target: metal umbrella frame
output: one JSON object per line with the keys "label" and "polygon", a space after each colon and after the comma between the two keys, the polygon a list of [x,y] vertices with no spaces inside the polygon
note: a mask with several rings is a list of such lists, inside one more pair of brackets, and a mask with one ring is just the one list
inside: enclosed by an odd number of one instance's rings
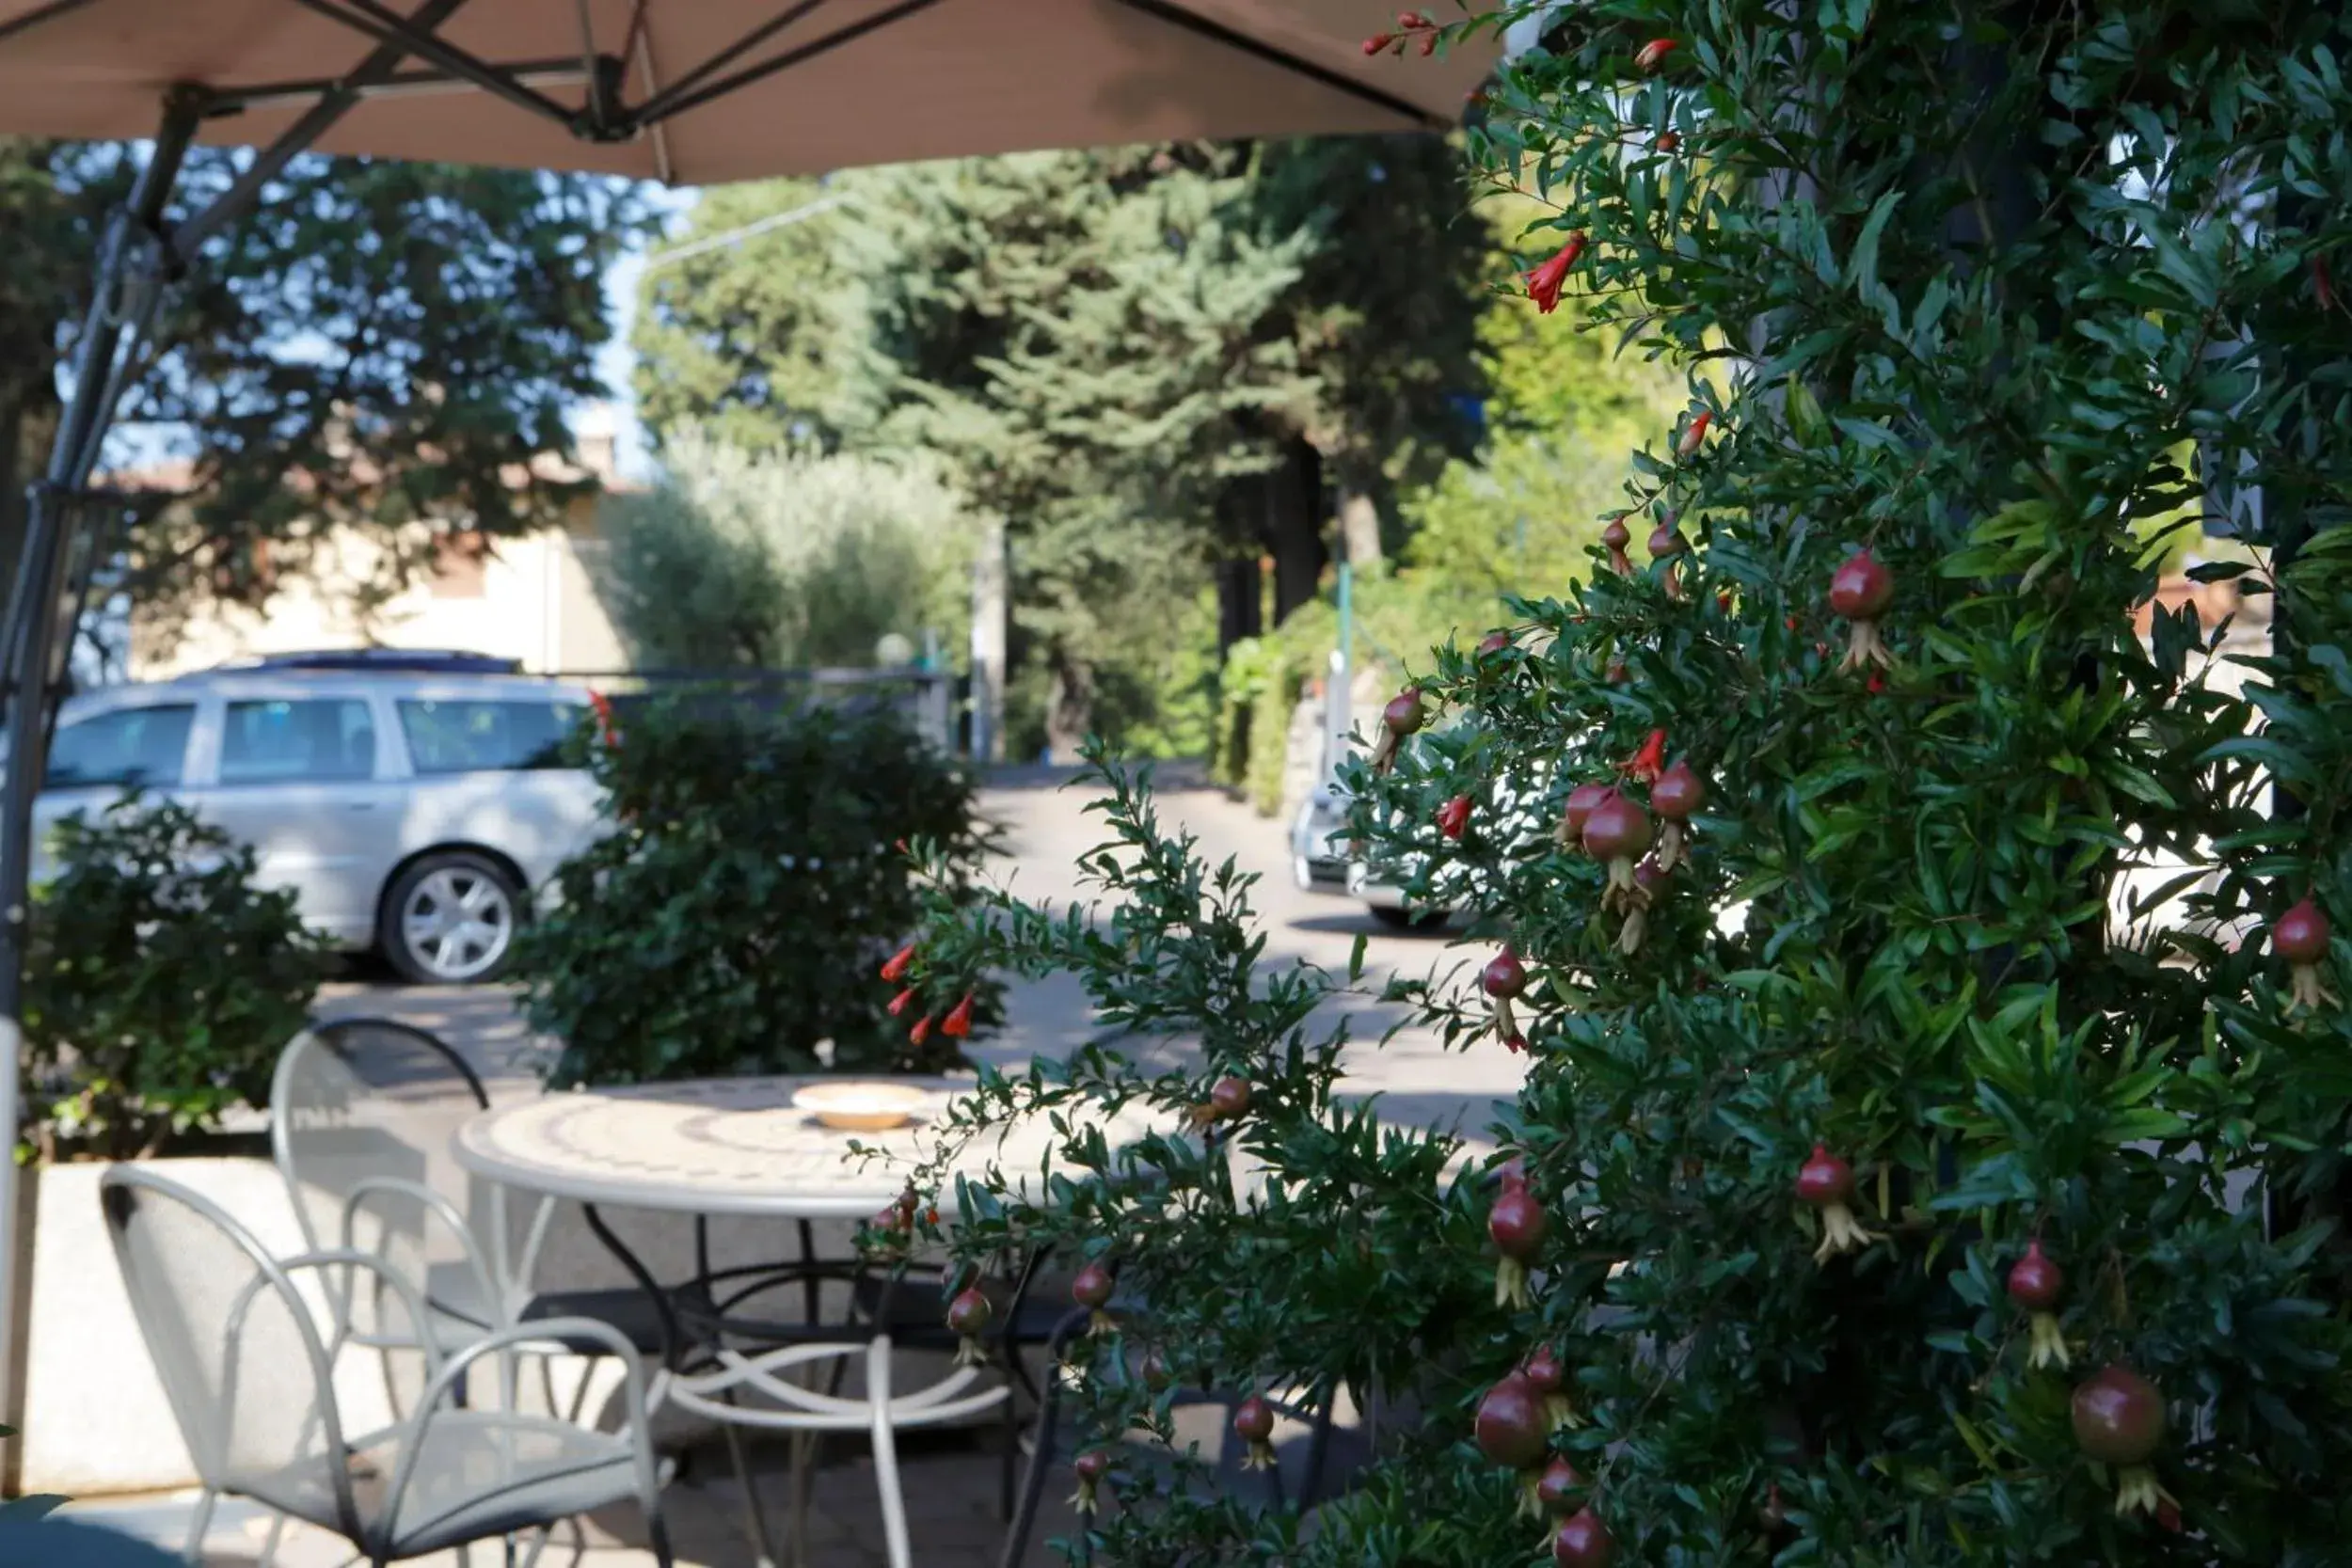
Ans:
{"label": "metal umbrella frame", "polygon": [[[127,387],[140,372],[160,299],[199,260],[204,245],[256,207],[292,159],[310,150],[382,151],[338,132],[358,108],[389,98],[427,93],[481,94],[569,135],[577,156],[540,158],[540,166],[613,170],[615,150],[644,142],[657,178],[674,178],[669,134],[682,118],[911,21],[989,0],[840,0],[856,16],[812,36],[785,36],[837,0],[766,0],[734,35],[657,87],[649,44],[654,0],[629,0],[626,29],[601,48],[592,18],[619,0],[571,0],[572,22],[553,52],[530,59],[488,59],[452,37],[453,22],[514,23],[516,0],[421,0],[404,15],[379,0],[282,0],[269,14],[332,24],[325,40],[371,46],[356,65],[339,71],[238,86],[180,81],[163,89],[151,155],[106,230],[49,466],[28,493],[26,542],[0,635],[0,703],[9,737],[0,781],[0,1129],[18,1126],[31,823],[80,608],[115,521],[134,503],[90,487],[104,438]],[[1156,23],[1187,52],[1207,44],[1236,71],[1269,69],[1324,94],[1289,111],[1283,132],[1446,129],[1455,117],[1420,101],[1446,84],[1422,77],[1414,93],[1392,91],[1362,74],[1378,67],[1295,47],[1304,12],[1327,46],[1343,24],[1372,33],[1387,13],[1388,0],[1065,0],[1063,9],[1094,24]],[[176,223],[166,217],[189,147],[246,117],[285,123],[230,184]],[[14,1162],[0,1162],[0,1410],[14,1407],[21,1379],[22,1334]],[[119,0],[0,0],[0,54],[46,45]],[[8,131],[64,135],[131,134],[114,121],[94,129],[81,113],[18,108],[0,115]],[[1023,135],[1002,118],[972,146],[961,125],[930,131],[941,150],[1003,150]],[[78,65],[102,77],[117,63],[108,47],[134,38],[136,29],[93,34]],[[721,7],[672,2],[660,15],[706,24]],[[987,24],[1006,28],[1044,19],[1025,10],[994,5]],[[1462,60],[1445,77],[1456,92],[1465,68],[1483,74],[1489,59]],[[183,3],[149,17],[181,24],[197,9]],[[1276,133],[1273,126],[1234,125],[1221,134]],[[1109,124],[1094,139],[1117,139]]]}

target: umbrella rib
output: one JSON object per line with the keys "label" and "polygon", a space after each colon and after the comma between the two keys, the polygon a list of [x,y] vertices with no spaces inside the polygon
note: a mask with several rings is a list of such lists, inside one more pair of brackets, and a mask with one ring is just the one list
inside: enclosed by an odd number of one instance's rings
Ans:
{"label": "umbrella rib", "polygon": [[434,37],[429,27],[421,27],[372,0],[295,0],[296,4],[383,43],[396,47],[501,98],[522,109],[568,126],[574,120],[573,112],[551,99],[519,84],[487,63]]}
{"label": "umbrella rib", "polygon": [[[407,51],[401,43],[387,42],[373,51],[267,147],[260,150],[243,173],[205,207],[173,228],[170,243],[173,255],[183,262],[193,260],[210,237],[246,209],[294,156],[313,147],[319,136],[360,101],[364,89],[395,74]],[[405,22],[409,28],[431,29],[459,8],[466,0],[425,0]]]}
{"label": "umbrella rib", "polygon": [[4,40],[56,17],[86,7],[94,0],[51,0],[46,4],[0,24],[0,40]]}
{"label": "umbrella rib", "polygon": [[1127,8],[1401,116],[1424,129],[1448,130],[1452,122],[1400,96],[1355,79],[1345,73],[1300,56],[1249,34],[1200,15],[1168,0],[1114,0]]}
{"label": "umbrella rib", "polygon": [[[207,115],[265,107],[290,101],[316,99],[342,85],[341,77],[205,87],[202,98]],[[473,82],[437,69],[394,72],[361,89],[362,97],[371,99],[443,89],[478,91]],[[587,80],[577,61],[568,58],[501,65],[495,69],[526,85],[574,87]]]}
{"label": "umbrella rib", "polygon": [[[902,0],[898,4],[807,43],[735,72],[681,96],[675,87],[640,108],[631,118],[631,123],[644,127],[663,119],[671,119],[716,99],[826,53],[938,4],[940,0]],[[797,11],[803,11],[818,0],[803,0]],[[699,70],[691,75],[700,77],[705,71]]]}
{"label": "umbrella rib", "polygon": [[826,0],[798,0],[722,49],[646,101],[636,112],[640,122],[648,122],[668,116],[672,103],[691,92],[714,73],[819,8]]}

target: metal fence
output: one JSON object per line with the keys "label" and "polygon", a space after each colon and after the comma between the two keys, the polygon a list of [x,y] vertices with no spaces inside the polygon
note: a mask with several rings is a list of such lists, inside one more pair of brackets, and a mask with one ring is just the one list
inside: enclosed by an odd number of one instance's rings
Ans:
{"label": "metal fence", "polygon": [[878,669],[554,671],[555,678],[591,687],[624,713],[631,705],[665,697],[692,708],[726,709],[749,706],[764,711],[800,711],[821,703],[858,712],[895,710],[930,745],[952,755],[962,752],[961,677],[951,673],[914,667]]}

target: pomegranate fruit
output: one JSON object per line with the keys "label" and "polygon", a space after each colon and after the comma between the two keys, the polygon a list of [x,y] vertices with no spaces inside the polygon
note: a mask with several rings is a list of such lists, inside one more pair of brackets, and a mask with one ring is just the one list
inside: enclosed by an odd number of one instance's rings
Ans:
{"label": "pomegranate fruit", "polygon": [[1678,600],[1682,597],[1678,557],[1688,550],[1669,514],[1668,519],[1661,521],[1654,528],[1647,540],[1647,551],[1653,561],[1666,562],[1663,582],[1668,598]]}
{"label": "pomegranate fruit", "polygon": [[1615,792],[1612,785],[1598,783],[1589,783],[1573,787],[1567,796],[1556,835],[1564,845],[1581,846],[1585,824],[1594,809]]}
{"label": "pomegranate fruit", "polygon": [[1834,573],[1829,591],[1830,609],[1851,623],[1849,646],[1840,667],[1851,670],[1873,664],[1892,666],[1893,657],[1878,630],[1878,620],[1892,603],[1896,585],[1891,575],[1867,548],[1849,557]]}
{"label": "pomegranate fruit", "polygon": [[1627,911],[1617,943],[1619,952],[1628,958],[1637,953],[1645,938],[1647,911],[1663,893],[1669,875],[1657,853],[1653,852],[1639,863],[1634,871],[1634,896]]}
{"label": "pomegranate fruit", "polygon": [[1670,154],[1679,150],[1682,141],[1678,132],[1670,129],[1661,132],[1653,139],[1653,150],[1662,154]]}
{"label": "pomegranate fruit", "polygon": [[1514,1470],[1527,1470],[1541,1462],[1547,1450],[1549,1428],[1537,1395],[1521,1373],[1513,1370],[1491,1386],[1480,1402],[1474,1420],[1475,1439],[1482,1452],[1491,1463]]}
{"label": "pomegranate fruit", "polygon": [[1581,1424],[1566,1390],[1565,1372],[1549,1345],[1539,1345],[1522,1365],[1521,1371],[1544,1402],[1547,1415],[1554,1430],[1568,1429]]}
{"label": "pomegranate fruit", "polygon": [[1452,841],[1458,841],[1465,835],[1473,807],[1472,800],[1468,794],[1453,796],[1439,807],[1436,821],[1441,836]]}
{"label": "pomegranate fruit", "polygon": [[2272,950],[2289,962],[2291,982],[2289,1011],[2318,1007],[2335,1000],[2321,980],[2319,967],[2328,955],[2332,932],[2328,917],[2308,895],[2283,912],[2269,927]]}
{"label": "pomegranate fruit", "polygon": [[1495,1304],[1519,1309],[1530,1306],[1528,1262],[1538,1254],[1546,1230],[1546,1215],[1540,1204],[1527,1190],[1523,1179],[1505,1179],[1502,1190],[1489,1210],[1488,1231],[1500,1254],[1495,1285]]}
{"label": "pomegranate fruit", "polygon": [[1232,1432],[1248,1446],[1242,1468],[1252,1470],[1269,1469],[1276,1464],[1276,1456],[1270,1441],[1275,1428],[1275,1417],[1271,1405],[1260,1396],[1250,1395],[1236,1406],[1231,1423]]}
{"label": "pomegranate fruit", "polygon": [[1661,822],[1657,860],[1661,872],[1670,872],[1684,859],[1688,820],[1705,800],[1705,784],[1684,759],[1678,759],[1660,774],[1650,792],[1649,806]]}
{"label": "pomegranate fruit", "polygon": [[1216,1080],[1209,1089],[1208,1105],[1214,1119],[1225,1121],[1236,1120],[1248,1113],[1252,1101],[1252,1089],[1248,1080],[1229,1074]]}
{"label": "pomegranate fruit", "polygon": [[1487,634],[1477,646],[1475,653],[1481,659],[1509,651],[1515,646],[1514,637],[1508,631],[1498,629]]}
{"label": "pomegranate fruit", "polygon": [[1073,1508],[1082,1515],[1092,1514],[1098,1508],[1098,1492],[1107,1477],[1111,1465],[1111,1455],[1107,1449],[1092,1449],[1081,1452],[1073,1460],[1073,1469],[1078,1481],[1078,1491],[1071,1500]]}
{"label": "pomegranate fruit", "polygon": [[1603,895],[1603,907],[1612,909],[1639,898],[1634,879],[1634,861],[1650,847],[1653,826],[1645,810],[1620,793],[1613,791],[1591,810],[1584,822],[1581,836],[1585,849],[1608,867],[1608,879]]}
{"label": "pomegranate fruit", "polygon": [[2078,1446],[2088,1458],[2118,1468],[2117,1514],[2156,1513],[2164,1504],[2178,1504],[2161,1486],[2148,1463],[2163,1441],[2167,1423],[2163,1398],[2153,1385],[2128,1367],[2112,1363],[2076,1386],[2072,1399],[2072,1424]]}
{"label": "pomegranate fruit", "polygon": [[1154,1349],[1144,1354],[1139,1370],[1146,1388],[1155,1393],[1164,1391],[1173,1385],[1173,1373],[1161,1351]]}
{"label": "pomegranate fruit", "polygon": [[2063,1291],[2064,1275],[2058,1265],[2045,1255],[2038,1238],[2029,1241],[2026,1253],[2010,1267],[2005,1288],[2012,1300],[2029,1312],[2029,1366],[2036,1369],[2051,1366],[2065,1369],[2072,1361],[2058,1320],[2052,1309]]}
{"label": "pomegranate fruit", "polygon": [[960,1338],[956,1362],[960,1367],[984,1364],[988,1357],[979,1338],[993,1320],[993,1307],[985,1293],[975,1285],[959,1291],[951,1300],[946,1314],[946,1326]]}
{"label": "pomegranate fruit", "polygon": [[1491,1013],[1498,1036],[1506,1040],[1519,1035],[1511,1003],[1525,991],[1529,980],[1523,964],[1510,946],[1506,945],[1483,969],[1480,979],[1481,988],[1489,1000]]}
{"label": "pomegranate fruit", "polygon": [[1073,1278],[1069,1291],[1073,1303],[1090,1310],[1089,1332],[1098,1335],[1112,1331],[1117,1324],[1105,1309],[1115,1291],[1115,1279],[1110,1270],[1098,1259],[1089,1261]]}
{"label": "pomegranate fruit", "polygon": [[1626,549],[1630,541],[1631,535],[1624,521],[1624,513],[1613,515],[1603,530],[1600,538],[1609,554],[1610,570],[1619,575],[1630,575],[1633,567]]}
{"label": "pomegranate fruit", "polygon": [[1552,1542],[1552,1558],[1558,1568],[1608,1568],[1614,1557],[1614,1542],[1605,1526],[1588,1505],[1560,1523]]}
{"label": "pomegranate fruit", "polygon": [[1422,729],[1427,718],[1422,691],[1416,687],[1407,687],[1390,701],[1383,708],[1380,729],[1370,760],[1375,773],[1385,774],[1391,770],[1402,741]]}
{"label": "pomegranate fruit", "polygon": [[1882,1239],[1863,1227],[1849,1205],[1856,1183],[1849,1163],[1830,1152],[1824,1144],[1817,1142],[1799,1172],[1795,1185],[1797,1198],[1817,1210],[1820,1217],[1820,1239],[1814,1255],[1817,1262],[1825,1262],[1832,1257],[1855,1250]]}
{"label": "pomegranate fruit", "polygon": [[1556,1517],[1574,1512],[1576,1494],[1582,1490],[1582,1479],[1566,1457],[1555,1456],[1547,1465],[1536,1484],[1536,1500],[1545,1512]]}

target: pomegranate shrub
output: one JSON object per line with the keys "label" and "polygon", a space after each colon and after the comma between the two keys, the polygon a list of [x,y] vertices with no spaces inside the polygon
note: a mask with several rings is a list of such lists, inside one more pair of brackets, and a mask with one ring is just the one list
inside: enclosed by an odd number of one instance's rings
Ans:
{"label": "pomegranate shrub", "polygon": [[[1565,292],[1692,370],[1691,408],[1652,438],[1581,583],[1541,583],[1411,670],[1412,729],[1349,773],[1357,832],[1391,873],[1472,916],[1457,963],[1388,989],[1456,1048],[1525,1063],[1525,1085],[1471,1152],[1334,1097],[1344,1047],[1316,1006],[1355,977],[1260,963],[1241,878],[1200,864],[1114,769],[1095,919],[997,902],[987,924],[942,920],[924,941],[946,992],[989,971],[1076,970],[1112,1029],[1197,1042],[1187,1068],[1147,1072],[1116,1042],[981,1085],[952,1130],[1063,1113],[1062,1187],[939,1192],[957,1250],[977,1269],[1048,1243],[1114,1272],[1123,1309],[1082,1348],[1081,1439],[1156,1432],[1184,1387],[1240,1401],[1343,1386],[1391,1402],[1390,1455],[1301,1533],[1254,1493],[1185,1493],[1139,1465],[1071,1550],[1099,1562],[1820,1564],[2328,1563],[2352,1537],[2349,1243],[2334,1218],[2352,1199],[2352,1036],[2335,933],[2352,914],[2352,420],[2339,407],[2352,340],[2352,111],[2341,8],[2165,0],[1924,7],[1603,0],[1439,19],[1444,46],[1541,9],[1540,39],[1482,93],[1468,143],[1481,177],[1538,192],[1555,213],[1522,246],[1539,296]],[[2270,613],[2267,644],[2154,598],[2169,545],[2230,557],[2196,570]],[[1082,1101],[1145,1101],[1168,1113],[1166,1138],[1113,1151]],[[1445,803],[1509,790],[1524,808],[1438,832]],[[1510,952],[1510,1054],[1480,972]],[[1192,1117],[1223,1077],[1250,1086],[1240,1117]],[[2250,531],[2249,549],[2199,544],[2203,514]],[[1671,515],[1677,547],[1630,558]]]}

